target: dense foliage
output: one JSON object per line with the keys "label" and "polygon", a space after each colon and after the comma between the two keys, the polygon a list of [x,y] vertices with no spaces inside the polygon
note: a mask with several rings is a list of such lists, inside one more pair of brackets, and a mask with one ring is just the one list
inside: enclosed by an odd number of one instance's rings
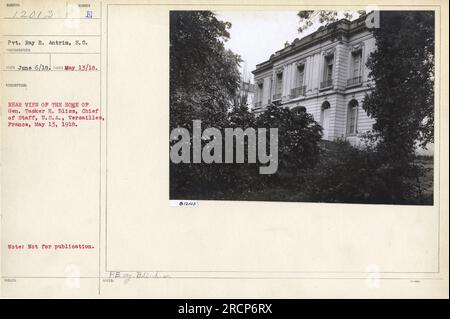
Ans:
{"label": "dense foliage", "polygon": [[[244,106],[234,107],[227,115],[226,119],[227,127],[235,129],[239,128],[243,129],[252,128],[257,132],[259,128],[266,128],[268,133],[270,128],[278,128],[278,171],[272,175],[260,175],[259,168],[264,165],[258,161],[254,163],[246,163],[220,164],[171,164],[171,197],[176,198],[215,199],[224,199],[237,198],[246,192],[259,191],[275,186],[280,183],[285,183],[288,178],[290,183],[299,182],[298,178],[307,168],[312,168],[319,158],[320,151],[319,145],[322,135],[322,127],[314,121],[312,116],[304,111],[295,111],[270,105],[266,111],[257,117]],[[244,139],[245,158],[248,159],[248,138]],[[225,135],[222,133],[222,146],[225,147]],[[268,135],[267,137],[267,153],[270,148]],[[203,145],[210,141],[204,140]]]}
{"label": "dense foliage", "polygon": [[[432,204],[433,200],[432,191],[432,181],[425,180],[425,173],[432,176],[432,170],[427,172],[418,164],[429,163],[429,159],[416,159],[413,165],[408,165],[400,171],[393,171],[390,164],[386,162],[385,155],[374,147],[358,148],[353,147],[346,140],[326,143],[321,157],[316,166],[304,174],[304,185],[302,189],[305,199],[309,201],[349,203],[396,204]],[[394,188],[389,183],[394,179],[398,179],[403,181],[402,187]]]}
{"label": "dense foliage", "polygon": [[322,127],[314,120],[313,116],[301,108],[292,110],[271,104],[273,105],[268,106],[266,111],[259,116],[256,121],[256,126],[263,128],[278,128],[278,147],[279,169],[286,171],[293,175],[307,168],[311,168],[317,162],[319,154],[319,148],[318,143],[322,137]]}
{"label": "dense foliage", "polygon": [[380,11],[380,28],[373,30],[376,42],[376,50],[372,52],[367,64],[370,70],[370,76],[374,82],[374,90],[364,100],[362,105],[368,114],[376,119],[372,132],[367,136],[375,146],[383,169],[381,176],[390,199],[394,201],[400,201],[411,196],[411,190],[421,190],[420,179],[426,173],[416,159],[416,150],[417,146],[424,147],[434,139],[434,11]]}
{"label": "dense foliage", "polygon": [[[204,126],[222,128],[227,127],[227,114],[239,84],[239,56],[230,51],[225,49],[223,42],[229,38],[230,23],[218,20],[212,11],[170,11],[170,130],[177,127],[186,128],[192,132],[192,120],[201,120]],[[216,165],[208,165],[188,164],[176,165],[170,162],[170,177],[171,197],[175,193],[197,190],[215,191],[217,188],[211,188],[216,178],[221,178],[224,182],[223,187],[231,187],[231,181],[226,171]]]}
{"label": "dense foliage", "polygon": [[381,11],[380,16],[380,28],[373,30],[377,49],[371,54],[367,64],[370,70],[369,76],[374,80],[374,91],[364,100],[363,107],[369,115],[375,118],[374,132],[387,152],[403,156],[409,153],[413,153],[417,142],[424,146],[433,141],[434,121],[434,11]]}
{"label": "dense foliage", "polygon": [[229,38],[230,23],[221,21],[216,18],[215,14],[209,11],[170,11],[170,128],[179,127],[191,128],[193,119],[200,120],[205,124],[210,126],[221,127],[228,111],[231,106],[235,93],[238,88],[240,75],[238,68],[240,60],[239,56],[229,50],[225,49],[223,42]]}

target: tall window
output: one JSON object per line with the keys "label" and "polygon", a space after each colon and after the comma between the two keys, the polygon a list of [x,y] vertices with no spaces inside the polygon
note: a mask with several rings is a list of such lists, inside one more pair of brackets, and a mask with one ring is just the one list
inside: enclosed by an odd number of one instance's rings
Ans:
{"label": "tall window", "polygon": [[298,66],[297,71],[298,69],[297,78],[297,87],[302,87],[304,82],[304,64],[302,64]]}
{"label": "tall window", "polygon": [[334,56],[332,55],[329,55],[325,56],[323,72],[323,80],[320,84],[320,88],[322,89],[329,88],[333,86],[333,70]]}
{"label": "tall window", "polygon": [[322,134],[323,132],[322,138],[326,140],[329,140],[330,136],[330,103],[326,100],[322,105],[321,109],[320,122],[320,123],[322,127]]}
{"label": "tall window", "polygon": [[347,126],[347,133],[350,134],[356,134],[357,132],[357,126],[358,106],[358,102],[355,100],[351,100],[348,106]]}
{"label": "tall window", "polygon": [[330,82],[332,81],[333,71],[333,56],[327,56],[325,60],[326,61],[325,76],[324,80],[328,82]]}
{"label": "tall window", "polygon": [[281,72],[276,74],[276,83],[275,94],[281,94],[282,90],[283,73]]}
{"label": "tall window", "polygon": [[277,74],[276,72],[275,84],[275,88],[273,97],[273,101],[277,100],[281,100],[282,94],[282,90],[283,74],[282,72],[278,72]]}
{"label": "tall window", "polygon": [[362,53],[360,49],[359,51],[352,53],[352,77],[355,78],[360,76],[361,74],[361,69]]}

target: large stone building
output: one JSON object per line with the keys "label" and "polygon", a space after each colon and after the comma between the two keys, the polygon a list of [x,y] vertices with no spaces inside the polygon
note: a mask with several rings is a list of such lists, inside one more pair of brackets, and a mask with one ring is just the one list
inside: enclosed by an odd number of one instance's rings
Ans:
{"label": "large stone building", "polygon": [[375,47],[375,39],[367,27],[364,16],[356,20],[350,21],[343,19],[327,27],[321,27],[315,32],[301,39],[297,39],[272,55],[269,60],[259,64],[253,72],[256,85],[253,110],[256,114],[263,111],[272,102],[288,108],[303,107],[323,126],[323,138],[328,140],[347,139],[353,144],[357,144],[359,140],[358,134],[371,129],[374,122],[361,107],[363,98],[370,90],[369,71],[365,65],[370,53]]}

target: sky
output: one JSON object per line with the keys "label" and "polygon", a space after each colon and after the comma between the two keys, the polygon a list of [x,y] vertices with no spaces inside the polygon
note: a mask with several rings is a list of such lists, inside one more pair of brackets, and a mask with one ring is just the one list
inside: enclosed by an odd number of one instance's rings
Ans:
{"label": "sky", "polygon": [[269,59],[271,54],[283,48],[286,41],[290,43],[297,37],[302,37],[316,30],[315,26],[300,35],[297,30],[299,26],[299,19],[297,15],[297,11],[281,11],[277,12],[273,11],[216,11],[217,17],[221,20],[231,22],[232,26],[230,30],[231,38],[225,43],[225,47],[240,55],[245,62],[241,67],[241,71],[244,75],[251,76],[253,83],[253,77],[251,73],[256,67],[256,65]]}

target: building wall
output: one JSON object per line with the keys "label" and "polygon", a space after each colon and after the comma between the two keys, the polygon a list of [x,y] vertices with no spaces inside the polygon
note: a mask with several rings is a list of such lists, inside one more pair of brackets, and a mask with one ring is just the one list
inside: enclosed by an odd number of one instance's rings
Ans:
{"label": "building wall", "polygon": [[[338,38],[329,38],[305,49],[287,56],[272,63],[271,67],[261,72],[255,71],[255,82],[262,81],[264,87],[263,91],[262,107],[253,109],[257,113],[263,111],[265,106],[272,100],[274,92],[274,83],[277,71],[282,69],[283,75],[283,84],[281,104],[285,107],[291,107],[302,106],[306,108],[307,112],[313,115],[315,120],[320,123],[321,119],[321,106],[327,100],[330,105],[329,139],[333,140],[344,137],[354,144],[359,144],[359,138],[347,133],[348,104],[353,98],[358,102],[357,123],[357,132],[362,133],[372,128],[375,119],[369,118],[361,106],[365,95],[370,92],[369,71],[365,65],[370,54],[375,48],[375,41],[372,35],[367,29],[363,31],[355,33],[350,36]],[[347,82],[352,75],[352,53],[360,50],[362,59],[361,63],[362,67],[360,72],[361,84],[350,88]],[[298,64],[304,64],[304,79],[303,84],[306,88],[304,96],[294,98],[290,96],[291,90],[295,88]],[[326,66],[325,57],[332,54],[333,58],[332,88],[324,90],[320,88]]]}

